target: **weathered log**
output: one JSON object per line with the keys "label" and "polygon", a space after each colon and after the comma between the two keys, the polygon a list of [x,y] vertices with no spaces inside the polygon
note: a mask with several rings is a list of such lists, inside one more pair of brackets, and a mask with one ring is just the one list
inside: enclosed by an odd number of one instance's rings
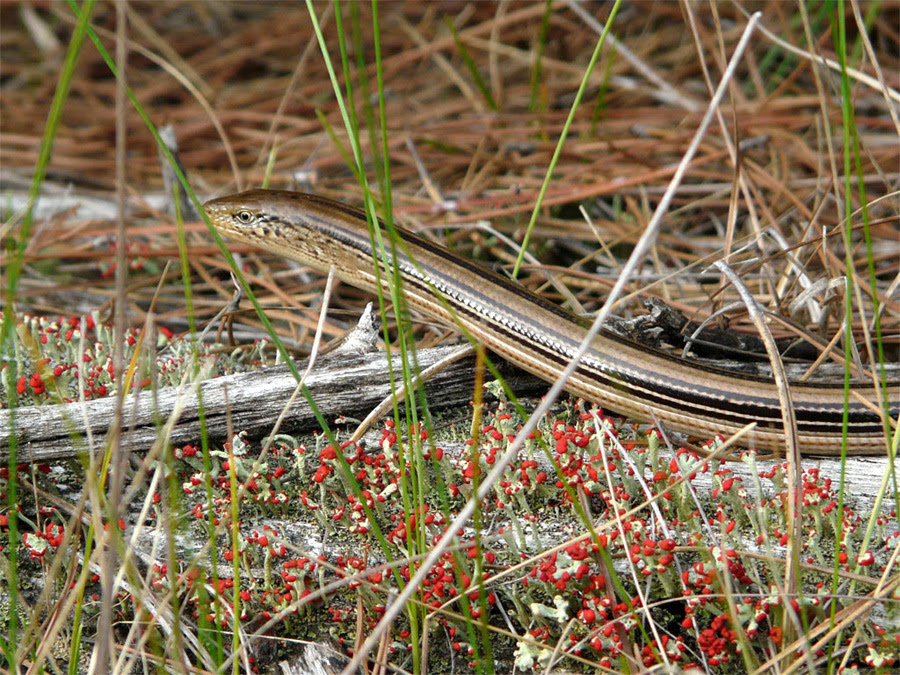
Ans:
{"label": "weathered log", "polygon": [[[208,438],[222,440],[230,429],[259,437],[267,435],[297,386],[296,380],[285,364],[203,381],[198,384],[142,392],[128,396],[122,409],[124,431],[129,447],[139,451],[148,449],[156,440],[163,425],[174,415],[178,418],[171,428],[168,440],[173,445],[197,442],[201,438],[200,417],[201,401]],[[40,463],[72,457],[86,450],[89,434],[94,447],[101,447],[116,414],[115,397],[84,402],[31,407],[0,411],[0,461],[7,462],[10,437],[15,436],[19,462]],[[362,356],[341,354],[320,360],[305,382],[318,408],[329,423],[337,416],[362,417],[389,395],[391,391],[387,356],[381,352]],[[472,357],[453,363],[426,383],[429,405],[435,408],[464,404],[473,397],[474,370]],[[298,393],[280,430],[291,433],[318,427],[318,423],[304,396]],[[517,392],[534,393],[546,390],[546,384],[506,365],[505,374],[513,376]],[[425,369],[453,352],[458,347],[439,347],[417,351],[419,368]],[[396,377],[401,371],[400,356],[393,355],[393,369]]]}

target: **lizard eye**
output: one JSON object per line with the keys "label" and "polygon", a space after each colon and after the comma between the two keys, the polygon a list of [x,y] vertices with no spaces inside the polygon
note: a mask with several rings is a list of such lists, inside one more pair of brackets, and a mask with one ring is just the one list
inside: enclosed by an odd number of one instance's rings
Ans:
{"label": "lizard eye", "polygon": [[243,224],[249,224],[254,221],[253,214],[249,211],[245,210],[241,210],[235,214],[238,221]]}

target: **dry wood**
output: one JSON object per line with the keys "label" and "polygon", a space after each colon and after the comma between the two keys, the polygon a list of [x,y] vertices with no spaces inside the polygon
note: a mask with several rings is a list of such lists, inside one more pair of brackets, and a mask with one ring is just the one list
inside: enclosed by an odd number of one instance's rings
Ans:
{"label": "dry wood", "polygon": [[[174,413],[178,418],[167,440],[173,445],[198,442],[200,438],[200,410],[201,400],[209,438],[224,439],[230,428],[257,436],[267,435],[298,384],[286,365],[282,365],[204,381],[199,384],[138,393],[129,396],[125,403],[126,446],[137,452],[146,451],[156,440],[160,428]],[[93,435],[95,446],[101,448],[115,411],[115,398],[110,397],[87,402],[23,408],[14,412],[15,435],[21,462],[43,462],[74,457],[85,451],[88,430]],[[387,356],[383,353],[371,355],[324,358],[309,375],[306,384],[319,409],[330,423],[340,414],[350,417],[363,416],[391,393]],[[473,396],[474,369],[471,357],[453,364],[426,383],[429,405],[435,408],[466,404]],[[318,422],[304,397],[299,394],[291,407],[281,431],[293,432],[318,428]],[[547,385],[523,373],[513,374],[510,367],[504,367],[519,393],[542,391]],[[7,460],[13,413],[3,409],[0,413],[0,462]],[[457,349],[452,346],[418,350],[416,359],[423,370]],[[393,355],[393,370],[399,374],[401,365],[399,355]]]}

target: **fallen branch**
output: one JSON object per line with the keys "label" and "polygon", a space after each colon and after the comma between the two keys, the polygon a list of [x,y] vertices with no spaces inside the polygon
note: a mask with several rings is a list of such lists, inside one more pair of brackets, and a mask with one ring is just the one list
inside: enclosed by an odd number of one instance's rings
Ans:
{"label": "fallen branch", "polygon": [[[173,413],[179,417],[168,440],[173,445],[198,442],[200,438],[200,405],[202,401],[208,438],[220,440],[225,438],[230,424],[233,431],[246,431],[255,438],[267,435],[298,384],[286,366],[276,366],[255,371],[206,380],[198,384],[143,392],[128,396],[123,409],[126,419],[122,427],[127,430],[126,443],[137,452],[149,448],[156,439],[160,428]],[[86,450],[89,431],[95,444],[102,445],[115,414],[115,397],[84,402],[32,407],[0,411],[0,461],[7,462],[9,442],[14,431],[20,462],[39,463],[74,457]],[[308,377],[306,383],[319,409],[330,423],[338,415],[361,418],[390,394],[387,357],[383,352],[362,356],[344,355],[323,359]],[[451,365],[426,383],[429,405],[435,408],[464,404],[472,398],[474,377],[473,358],[466,358]],[[305,398],[297,396],[280,431],[290,433],[319,427]],[[548,386],[535,378],[505,366],[506,377],[512,376],[517,393],[540,392]],[[457,347],[441,347],[417,351],[417,361],[422,370],[453,352]],[[400,373],[400,356],[393,355],[394,373]]]}

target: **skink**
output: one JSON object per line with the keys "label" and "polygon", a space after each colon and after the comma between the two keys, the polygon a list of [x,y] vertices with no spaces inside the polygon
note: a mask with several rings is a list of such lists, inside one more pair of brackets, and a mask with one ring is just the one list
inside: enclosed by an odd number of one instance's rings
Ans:
{"label": "skink", "polygon": [[[752,421],[758,425],[748,442],[757,448],[783,450],[785,439],[777,391],[772,381],[689,362],[608,332],[601,332],[567,384],[567,391],[644,422],[659,421],[674,430],[697,436],[733,433]],[[389,294],[384,265],[398,264],[407,305],[450,327],[459,327],[496,354],[543,379],[553,382],[570,360],[587,332],[584,321],[519,285],[416,234],[396,228],[403,245],[381,260],[380,285]],[[365,212],[335,201],[309,194],[271,190],[253,190],[208,201],[203,207],[214,225],[223,236],[244,242],[325,272],[333,267],[339,280],[375,293],[378,283]],[[801,453],[833,455],[841,452],[845,386],[831,383],[791,383]],[[850,454],[882,454],[887,451],[889,438],[874,385],[851,384],[849,396],[847,449]],[[900,387],[893,381],[887,391],[889,415],[896,420],[900,406]]]}

